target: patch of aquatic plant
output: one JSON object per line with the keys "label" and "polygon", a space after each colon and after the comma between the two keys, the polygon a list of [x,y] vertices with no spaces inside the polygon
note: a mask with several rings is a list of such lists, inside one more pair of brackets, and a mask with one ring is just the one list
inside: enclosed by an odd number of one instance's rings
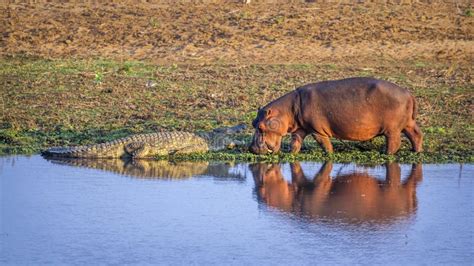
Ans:
{"label": "patch of aquatic plant", "polygon": [[332,161],[342,163],[347,163],[352,162],[366,164],[379,164],[388,162],[413,163],[436,163],[459,162],[470,163],[474,162],[474,155],[454,154],[428,153],[414,153],[410,151],[401,151],[394,155],[387,155],[378,151],[358,151],[354,150],[350,151],[337,152],[330,154],[326,154],[321,150],[310,152],[303,152],[298,154],[284,153],[261,155],[257,155],[246,152],[230,151],[173,155],[169,156],[162,156],[158,158],[174,161],[232,161],[255,162],[283,162],[306,161],[319,161],[317,162]]}

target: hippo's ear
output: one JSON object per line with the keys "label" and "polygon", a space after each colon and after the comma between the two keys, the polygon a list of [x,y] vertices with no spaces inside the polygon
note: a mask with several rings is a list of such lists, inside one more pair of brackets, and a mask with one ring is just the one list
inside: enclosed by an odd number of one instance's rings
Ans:
{"label": "hippo's ear", "polygon": [[268,108],[270,109],[265,110],[265,117],[267,117],[273,114],[276,114],[277,111],[273,109]]}

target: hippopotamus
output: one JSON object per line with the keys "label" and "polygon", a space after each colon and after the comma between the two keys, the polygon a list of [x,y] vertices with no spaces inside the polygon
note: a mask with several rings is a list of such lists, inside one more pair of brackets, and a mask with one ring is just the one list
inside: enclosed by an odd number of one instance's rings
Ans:
{"label": "hippopotamus", "polygon": [[386,154],[393,154],[398,151],[401,143],[401,131],[407,136],[412,146],[412,151],[421,152],[423,135],[415,120],[417,113],[417,105],[414,96],[407,90],[387,81],[365,77],[357,77],[346,79],[327,81],[304,85],[271,102],[258,110],[257,115],[252,124],[255,131],[249,150],[256,154],[263,154],[279,152],[283,135],[291,134],[290,148],[292,153],[298,153],[306,136],[311,135],[327,153],[333,152],[331,138],[356,141],[366,141],[382,134],[386,139]]}

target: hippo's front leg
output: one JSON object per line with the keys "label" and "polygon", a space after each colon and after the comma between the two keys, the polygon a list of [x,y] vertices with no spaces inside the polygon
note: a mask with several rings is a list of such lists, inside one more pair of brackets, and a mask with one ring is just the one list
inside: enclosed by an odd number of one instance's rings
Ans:
{"label": "hippo's front leg", "polygon": [[297,153],[300,151],[303,144],[304,138],[305,138],[307,134],[305,131],[301,130],[294,131],[291,135],[290,149],[291,153]]}

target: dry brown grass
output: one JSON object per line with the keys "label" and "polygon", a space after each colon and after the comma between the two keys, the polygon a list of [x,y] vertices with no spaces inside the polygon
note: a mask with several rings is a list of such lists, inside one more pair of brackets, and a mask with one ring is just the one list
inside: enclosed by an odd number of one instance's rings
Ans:
{"label": "dry brown grass", "polygon": [[1,53],[10,55],[20,53],[57,58],[71,57],[76,58],[103,57],[118,60],[146,60],[161,64],[186,63],[298,63],[344,62],[353,65],[377,65],[393,61],[420,60],[467,63],[471,61],[474,53],[474,17],[466,15],[470,7],[469,1],[437,2],[430,4],[417,1],[413,4],[387,3],[363,3],[357,4],[340,1],[325,3],[296,3],[276,4],[254,3],[247,5],[232,3],[189,4],[185,3],[132,4],[128,3],[74,4],[10,4],[0,8],[0,24],[5,25],[0,42]]}

